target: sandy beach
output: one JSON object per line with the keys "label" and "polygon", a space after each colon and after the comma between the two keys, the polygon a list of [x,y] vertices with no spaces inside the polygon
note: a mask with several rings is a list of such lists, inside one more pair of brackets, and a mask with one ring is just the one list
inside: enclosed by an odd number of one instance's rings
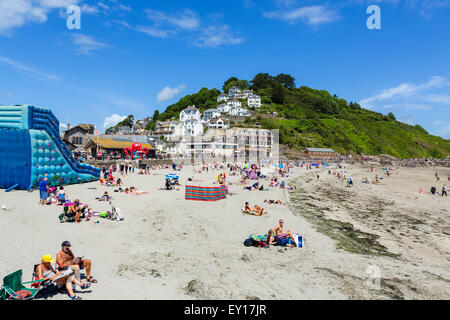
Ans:
{"label": "sandy beach", "polygon": [[[198,172],[186,165],[180,173],[181,190],[169,191],[159,189],[164,187],[164,175],[173,171],[169,169],[154,171],[149,175],[130,174],[123,178],[124,186],[149,191],[146,195],[135,196],[112,192],[117,188],[101,186],[99,182],[67,186],[66,190],[71,199],[78,198],[96,211],[110,210],[109,204],[95,200],[107,190],[113,197],[113,203],[122,210],[125,220],[120,222],[93,218],[90,222],[60,223],[58,217],[63,209],[55,205],[39,206],[39,191],[24,191],[0,192],[0,205],[9,209],[0,211],[0,231],[2,235],[0,277],[22,268],[24,281],[31,280],[32,268],[45,253],[55,256],[64,240],[71,241],[74,255],[81,255],[92,260],[92,273],[98,281],[87,290],[77,292],[84,300],[105,299],[288,299],[450,299],[450,197],[433,196],[428,193],[433,184],[440,193],[443,184],[450,185],[447,178],[450,168],[438,168],[442,181],[435,182],[434,168],[400,168],[379,184],[361,184],[363,176],[373,180],[375,174],[382,175],[383,171],[380,167],[371,172],[369,167],[354,166],[344,168],[346,175],[353,175],[354,187],[347,187],[325,168],[310,171],[303,168],[292,168],[287,183],[295,183],[297,189],[293,191],[271,188],[267,191],[246,191],[238,182],[239,176],[228,176],[228,184],[232,196],[216,202],[197,202],[184,199],[184,185],[214,186],[215,178],[220,171]],[[303,234],[304,248],[263,248],[245,247],[242,242],[250,236],[264,234],[278,224],[279,219],[284,219],[285,227],[293,232]],[[241,209],[246,201],[264,207],[269,213],[259,217],[243,215]],[[281,199],[282,205],[264,204],[264,199]],[[47,299],[68,300],[67,294],[59,293]],[[203,181],[188,183],[187,177],[194,177]],[[421,186],[426,194],[418,194]],[[332,165],[331,172],[340,171]],[[266,187],[270,182],[262,180]]]}

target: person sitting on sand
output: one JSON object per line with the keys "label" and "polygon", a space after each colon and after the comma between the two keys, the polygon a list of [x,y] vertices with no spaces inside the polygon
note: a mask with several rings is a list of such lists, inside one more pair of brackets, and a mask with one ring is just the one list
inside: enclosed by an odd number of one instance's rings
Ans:
{"label": "person sitting on sand", "polygon": [[281,200],[280,199],[274,200],[266,200],[268,199],[264,200],[264,203],[273,204],[282,204]]}
{"label": "person sitting on sand", "polygon": [[58,266],[57,270],[59,271],[66,270],[70,268],[74,271],[75,278],[80,281],[80,270],[86,269],[86,281],[93,283],[97,283],[97,281],[91,274],[92,262],[88,259],[84,259],[81,257],[76,258],[71,250],[71,245],[69,241],[65,241],[61,244],[62,250],[56,254],[56,261]]}
{"label": "person sitting on sand", "polygon": [[267,234],[266,243],[269,245],[276,245],[277,243],[275,239],[274,233],[272,229],[270,229]]}
{"label": "person sitting on sand", "polygon": [[292,233],[291,234],[290,230],[283,230],[284,221],[280,219],[279,223],[280,224],[273,229],[272,229],[276,236],[275,240],[281,245],[286,245],[292,247],[292,245],[290,243],[289,238],[293,243],[294,239]]}
{"label": "person sitting on sand", "polygon": [[80,222],[81,210],[79,203],[80,205],[80,200],[78,199],[76,199],[72,205],[68,207],[68,213],[69,217],[75,217],[75,222],[78,223]]}
{"label": "person sitting on sand", "polygon": [[108,193],[109,192],[105,191],[102,197],[98,198],[96,198],[100,201],[107,201],[111,200],[111,198]]}
{"label": "person sitting on sand", "polygon": [[251,215],[259,216],[263,215],[264,211],[264,209],[256,205],[255,204],[254,208],[250,208],[248,201],[247,203],[246,201],[244,209],[244,213]]}
{"label": "person sitting on sand", "polygon": [[65,286],[68,292],[69,296],[72,300],[81,300],[81,297],[76,296],[73,289],[72,285],[73,283],[77,285],[82,289],[87,289],[92,285],[89,283],[84,283],[74,278],[73,271],[69,272],[61,271],[55,272],[51,264],[55,262],[51,256],[52,255],[44,255],[41,259],[41,263],[37,266],[35,271],[37,275],[37,280],[47,280],[43,282],[50,282],[54,284],[59,287]]}
{"label": "person sitting on sand", "polygon": [[172,190],[173,188],[172,184],[171,184],[169,179],[166,179],[165,186],[166,190]]}
{"label": "person sitting on sand", "polygon": [[116,186],[121,186],[122,184],[122,182],[120,178],[118,178],[116,182]]}

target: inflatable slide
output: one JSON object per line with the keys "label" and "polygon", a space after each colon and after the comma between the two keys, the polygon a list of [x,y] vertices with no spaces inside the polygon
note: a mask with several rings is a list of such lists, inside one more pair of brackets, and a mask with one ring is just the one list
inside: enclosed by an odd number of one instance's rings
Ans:
{"label": "inflatable slide", "polygon": [[60,137],[59,128],[59,122],[50,110],[31,106],[20,105],[22,106],[0,106],[0,188],[14,188],[27,190],[36,188],[41,180],[47,177],[50,186],[63,185],[87,182],[98,180],[100,176],[100,169],[86,164],[78,163]]}

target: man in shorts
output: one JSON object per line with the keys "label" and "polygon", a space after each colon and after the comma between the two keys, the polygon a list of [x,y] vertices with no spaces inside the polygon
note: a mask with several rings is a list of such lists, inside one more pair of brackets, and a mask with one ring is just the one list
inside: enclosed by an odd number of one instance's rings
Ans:
{"label": "man in shorts", "polygon": [[65,241],[61,244],[62,248],[61,251],[57,253],[56,257],[56,261],[58,266],[57,271],[66,270],[69,268],[73,270],[77,279],[80,280],[80,270],[86,269],[86,281],[93,283],[97,283],[97,280],[91,276],[91,260],[85,259],[81,257],[75,258],[75,257],[71,250],[71,245],[69,241]]}
{"label": "man in shorts", "polygon": [[40,198],[40,203],[41,205],[45,205],[47,197],[48,197],[49,190],[48,183],[48,178],[44,178],[39,184]]}

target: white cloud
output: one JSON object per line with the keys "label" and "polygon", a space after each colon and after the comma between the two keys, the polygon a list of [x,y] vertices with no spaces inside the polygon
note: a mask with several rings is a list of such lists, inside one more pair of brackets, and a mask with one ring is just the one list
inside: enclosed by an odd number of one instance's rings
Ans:
{"label": "white cloud", "polygon": [[295,9],[290,9],[267,12],[264,13],[264,17],[268,18],[273,19],[281,20],[290,23],[294,23],[300,20],[301,21],[309,25],[316,26],[323,24],[329,23],[335,21],[339,19],[338,13],[334,10],[325,6],[316,5],[318,6],[313,6],[303,7]]}
{"label": "white cloud", "polygon": [[176,15],[170,15],[158,10],[147,9],[146,12],[148,18],[158,25],[167,25],[171,27],[174,27],[185,30],[194,30],[199,27],[200,21],[196,13],[188,9],[184,10],[184,12],[180,14]]}
{"label": "white cloud", "polygon": [[106,129],[112,127],[116,125],[127,118],[127,116],[121,116],[117,114],[114,114],[110,116],[105,118],[103,125],[103,128]]}
{"label": "white cloud", "polygon": [[98,41],[94,38],[94,37],[82,34],[77,34],[73,36],[73,42],[80,47],[79,48],[80,53],[85,54],[91,54],[93,50],[94,51],[102,49],[109,46],[108,45],[108,44]]}
{"label": "white cloud", "polygon": [[0,65],[4,65],[13,69],[14,70],[38,80],[44,81],[53,84],[57,84],[61,82],[61,78],[55,75],[53,75],[35,68],[30,67],[6,57],[0,56]]}
{"label": "white cloud", "polygon": [[131,7],[120,4],[119,3],[119,8],[124,11],[131,12],[132,10],[132,8]]}
{"label": "white cloud", "polygon": [[[186,41],[190,44],[200,47],[218,47],[224,45],[237,45],[244,41],[244,39],[233,34],[229,25],[219,25],[215,20],[213,24],[204,24],[196,13],[188,9],[185,10],[181,13],[175,14],[169,14],[159,10],[147,9],[146,12],[148,18],[153,24],[149,26],[145,26],[141,25],[136,27],[130,25],[126,22],[122,21],[115,21],[119,24],[127,28],[144,33],[152,37],[164,39],[177,37]],[[222,13],[215,13],[216,17],[222,17]],[[209,18],[211,21],[211,14]]]}
{"label": "white cloud", "polygon": [[68,126],[69,125],[60,122],[59,129],[60,133],[62,133],[66,131]]}
{"label": "white cloud", "polygon": [[234,36],[230,31],[229,26],[211,26],[203,30],[194,42],[195,45],[201,47],[215,47],[225,45],[235,45],[239,44],[245,40],[239,37]]}
{"label": "white cloud", "polygon": [[[403,83],[396,87],[383,90],[382,92],[373,96],[364,99],[359,102],[360,105],[366,108],[373,108],[377,103],[391,99],[406,98],[415,96],[419,93],[428,89],[435,88],[440,88],[446,86],[450,84],[444,77],[438,76],[434,76],[427,82],[419,85],[408,83]],[[431,99],[437,99],[437,96],[427,96]]]}
{"label": "white cloud", "polygon": [[172,98],[178,94],[187,87],[185,86],[187,85],[183,84],[175,88],[170,88],[172,87],[167,86],[160,92],[158,93],[157,98],[157,99],[159,102],[171,99]]}

